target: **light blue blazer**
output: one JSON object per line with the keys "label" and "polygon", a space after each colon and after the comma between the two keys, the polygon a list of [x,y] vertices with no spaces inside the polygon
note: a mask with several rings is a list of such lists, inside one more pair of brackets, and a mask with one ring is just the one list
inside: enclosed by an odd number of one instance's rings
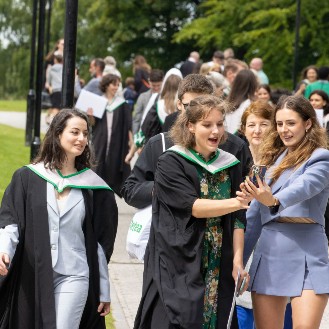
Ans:
{"label": "light blue blazer", "polygon": [[[249,258],[256,244],[261,232],[262,226],[279,217],[307,217],[312,219],[317,223],[323,226],[325,225],[324,215],[329,195],[329,151],[325,149],[320,148],[315,150],[309,159],[296,170],[289,169],[282,173],[278,180],[272,186],[271,184],[272,180],[268,178],[272,167],[267,171],[267,184],[271,185],[273,195],[280,201],[280,206],[278,211],[275,215],[271,215],[268,207],[255,200],[253,200],[246,214],[247,220],[247,225],[245,237],[245,246],[244,257],[245,265]],[[287,150],[280,155],[273,167],[279,165],[285,155]]]}
{"label": "light blue blazer", "polygon": [[[244,261],[245,265],[255,247],[254,257],[250,270],[250,286],[251,290],[261,294],[280,296],[299,296],[303,290],[305,282],[311,282],[313,290],[318,294],[329,293],[329,275],[328,242],[324,230],[324,215],[329,195],[329,151],[325,149],[316,149],[309,159],[296,170],[285,170],[275,183],[271,184],[271,180],[267,178],[267,183],[271,186],[272,192],[281,203],[277,214],[271,216],[269,208],[254,200],[247,212],[247,225],[245,237]],[[292,217],[307,217],[313,219],[317,224],[278,223],[276,219],[287,216]],[[286,154],[285,151],[277,160],[274,166],[278,165]],[[311,279],[306,279],[307,275]]]}

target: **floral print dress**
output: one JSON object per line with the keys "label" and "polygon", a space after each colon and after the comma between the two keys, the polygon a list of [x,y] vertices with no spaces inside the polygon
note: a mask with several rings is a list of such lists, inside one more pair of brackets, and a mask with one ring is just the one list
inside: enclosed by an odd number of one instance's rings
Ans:
{"label": "floral print dress", "polygon": [[[203,329],[217,329],[217,312],[218,290],[218,285],[220,277],[220,270],[221,254],[223,231],[221,223],[221,217],[206,218],[206,226],[203,245],[202,266],[202,271],[205,284],[204,307],[204,314]],[[214,174],[212,174],[203,168],[198,166],[198,175],[200,180],[201,198],[206,199],[222,200],[231,198],[231,182],[227,170],[223,170]],[[236,219],[234,225],[234,229],[244,229],[244,225],[240,221]],[[196,155],[205,162],[206,162],[201,154],[197,153]],[[216,152],[208,162],[208,163],[216,156]]]}

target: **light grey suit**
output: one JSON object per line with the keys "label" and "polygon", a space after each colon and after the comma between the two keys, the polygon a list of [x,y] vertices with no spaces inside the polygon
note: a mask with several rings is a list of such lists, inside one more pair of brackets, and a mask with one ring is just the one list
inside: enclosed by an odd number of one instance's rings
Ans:
{"label": "light grey suit", "polygon": [[[246,263],[259,237],[250,271],[251,279],[250,284],[251,290],[263,294],[282,296],[299,296],[304,288],[305,281],[309,281],[316,294],[329,293],[329,275],[328,242],[324,230],[324,214],[329,194],[329,151],[324,149],[317,149],[306,162],[301,165],[297,170],[286,170],[271,187],[273,195],[280,201],[280,207],[277,214],[271,216],[269,208],[254,200],[247,212],[247,226],[245,238],[245,246],[244,259]],[[302,224],[280,223],[275,220],[281,217],[305,217],[313,219],[317,224]],[[279,164],[284,157],[285,153],[279,157],[274,166]],[[267,184],[271,184],[270,179]]]}
{"label": "light grey suit", "polygon": [[[51,253],[53,270],[58,273],[64,275],[76,275],[89,277],[89,271],[86,254],[84,234],[82,228],[85,215],[85,209],[83,196],[81,190],[77,189],[72,189],[67,197],[63,211],[59,212],[54,188],[51,184],[47,183],[47,204],[50,242],[51,246]],[[73,207],[75,211],[70,211]]]}

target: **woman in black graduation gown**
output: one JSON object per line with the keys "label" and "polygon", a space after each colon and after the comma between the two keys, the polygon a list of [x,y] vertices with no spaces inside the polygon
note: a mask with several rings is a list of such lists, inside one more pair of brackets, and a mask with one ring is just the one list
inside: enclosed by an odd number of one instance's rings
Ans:
{"label": "woman in black graduation gown", "polygon": [[[225,139],[224,124],[224,109],[219,99],[213,96],[200,96],[191,101],[185,113],[180,116],[170,133],[176,144],[160,156],[155,177],[153,196],[153,215],[149,243],[146,251],[142,298],[135,322],[135,328],[167,329],[172,328],[206,329],[226,328],[233,297],[234,283],[239,271],[242,278],[246,277],[248,282],[248,274],[244,271],[242,258],[245,221],[245,210],[249,201],[243,193],[237,192],[242,179],[240,163],[233,155],[218,149],[218,145]],[[231,328],[237,328],[236,315]]]}
{"label": "woman in black graduation gown", "polygon": [[129,106],[123,98],[116,95],[121,80],[116,75],[108,74],[103,77],[100,83],[100,89],[104,94],[103,96],[107,98],[108,104],[104,113],[103,117],[99,119],[95,117],[95,124],[93,128],[93,141],[96,157],[96,173],[105,180],[108,185],[112,188],[117,195],[121,197],[120,191],[125,179],[130,175],[130,165],[126,164],[124,160],[129,151],[129,142],[132,143],[132,133],[131,129],[132,121],[131,111]]}
{"label": "woman in black graduation gown", "polygon": [[87,116],[76,110],[62,110],[53,120],[47,132],[39,154],[32,164],[22,167],[15,172],[11,182],[5,192],[0,210],[0,329],[60,329],[64,328],[105,329],[104,316],[110,312],[108,275],[107,263],[112,255],[117,226],[118,214],[113,192],[105,182],[90,169],[91,155],[88,144],[89,126]]}

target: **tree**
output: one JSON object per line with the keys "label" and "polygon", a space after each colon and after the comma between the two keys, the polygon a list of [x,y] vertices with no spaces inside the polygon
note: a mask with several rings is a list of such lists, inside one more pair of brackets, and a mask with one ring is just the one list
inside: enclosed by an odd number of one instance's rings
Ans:
{"label": "tree", "polygon": [[[238,0],[231,2],[224,0],[205,0],[199,7],[199,17],[184,26],[182,30],[175,34],[174,41],[178,43],[193,39],[200,48],[202,53],[206,53],[214,47],[221,49],[232,46],[236,51],[237,57],[249,61],[255,56],[264,58],[265,69],[269,76],[271,83],[280,84],[291,87],[292,76],[295,30],[296,2],[292,0],[275,0],[271,1],[259,0],[250,1]],[[316,2],[306,0],[302,0],[302,7],[300,37],[300,54],[298,66],[299,70],[310,64],[327,64],[329,59],[328,45],[326,41],[329,24],[329,2],[325,0],[320,0]]]}

